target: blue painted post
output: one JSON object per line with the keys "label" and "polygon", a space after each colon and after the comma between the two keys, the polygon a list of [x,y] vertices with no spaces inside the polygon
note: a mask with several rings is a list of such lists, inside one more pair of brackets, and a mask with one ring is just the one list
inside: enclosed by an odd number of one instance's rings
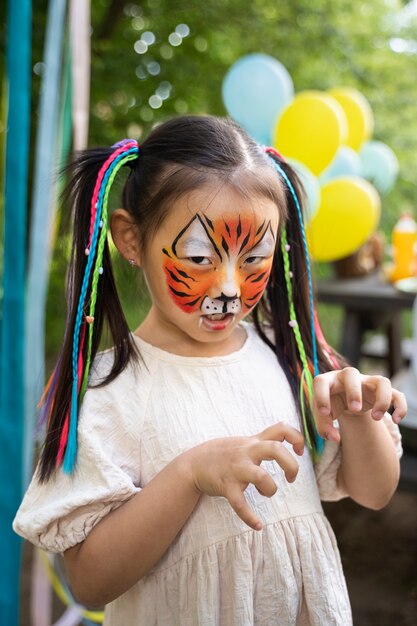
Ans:
{"label": "blue painted post", "polygon": [[24,326],[27,198],[30,110],[31,15],[31,0],[8,0],[8,13],[7,71],[9,96],[8,101],[5,184],[5,203],[3,291],[0,336],[0,533],[2,545],[0,553],[2,561],[0,569],[0,624],[7,626],[18,626],[19,617],[20,541],[11,528],[12,521],[22,496],[22,473],[24,402]]}
{"label": "blue painted post", "polygon": [[25,392],[24,467],[23,481],[26,487],[32,472],[35,422],[37,417],[36,406],[40,399],[44,383],[44,366],[45,308],[49,275],[50,243],[54,211],[55,195],[54,191],[57,166],[62,166],[56,161],[62,72],[63,46],[65,31],[66,0],[49,0],[44,55],[45,68],[42,79],[42,88],[40,97],[33,181],[27,285],[27,296],[29,305],[26,310],[26,347]]}

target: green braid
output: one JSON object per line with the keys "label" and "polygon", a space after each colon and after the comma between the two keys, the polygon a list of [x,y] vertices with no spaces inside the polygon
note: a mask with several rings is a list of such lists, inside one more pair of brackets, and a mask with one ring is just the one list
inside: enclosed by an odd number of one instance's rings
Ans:
{"label": "green braid", "polygon": [[304,402],[303,382],[305,381],[307,387],[310,409],[313,396],[313,377],[309,368],[304,346],[297,319],[294,304],[290,268],[290,261],[287,246],[288,246],[286,229],[284,225],[281,235],[281,248],[284,264],[284,273],[288,297],[290,318],[290,324],[293,329],[301,361],[302,365],[302,374],[300,380],[300,393],[301,413],[304,432],[309,449],[314,453],[314,449],[311,440],[307,426],[306,409]]}

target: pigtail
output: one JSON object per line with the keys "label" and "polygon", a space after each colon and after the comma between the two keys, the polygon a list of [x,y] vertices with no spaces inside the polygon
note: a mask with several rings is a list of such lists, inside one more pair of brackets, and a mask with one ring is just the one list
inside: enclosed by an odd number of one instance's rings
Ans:
{"label": "pigtail", "polygon": [[45,393],[42,417],[47,423],[47,431],[39,468],[40,481],[47,481],[57,467],[62,466],[65,473],[74,472],[77,453],[77,428],[79,408],[87,387],[90,368],[99,346],[105,320],[107,320],[115,349],[112,369],[103,384],[108,383],[117,376],[130,358],[136,356],[135,346],[131,339],[127,322],[123,313],[114,278],[107,239],[108,220],[107,209],[109,190],[120,167],[138,158],[138,147],[136,141],[126,140],[109,149],[95,149],[82,152],[67,169],[73,176],[63,196],[73,205],[74,217],[74,234],[68,280],[68,315],[62,351]]}
{"label": "pigtail", "polygon": [[[300,412],[307,444],[315,457],[319,456],[323,447],[323,443],[316,430],[312,409],[313,377],[338,365],[336,356],[325,341],[319,326],[314,304],[313,284],[302,215],[303,195],[302,187],[294,171],[275,150],[267,148],[266,151],[273,162],[284,188],[288,213],[286,221],[280,228],[280,244],[276,248],[271,275],[266,298],[254,312],[254,322],[261,337],[276,353],[279,361],[287,376]],[[261,320],[261,315],[272,326],[275,337],[274,343],[267,336]]]}

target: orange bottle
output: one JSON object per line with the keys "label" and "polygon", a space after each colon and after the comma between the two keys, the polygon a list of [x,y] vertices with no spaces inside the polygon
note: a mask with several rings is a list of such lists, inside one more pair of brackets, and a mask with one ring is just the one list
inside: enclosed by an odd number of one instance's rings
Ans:
{"label": "orange bottle", "polygon": [[393,260],[393,266],[392,273],[390,278],[392,282],[415,275],[416,271],[416,252],[417,230],[417,224],[410,213],[406,212],[401,215],[399,220],[395,225],[392,232]]}

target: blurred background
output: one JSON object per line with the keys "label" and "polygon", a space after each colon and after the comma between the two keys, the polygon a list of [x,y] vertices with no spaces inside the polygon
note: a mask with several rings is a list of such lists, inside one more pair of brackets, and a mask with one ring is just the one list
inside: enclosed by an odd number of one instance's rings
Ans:
{"label": "blurred background", "polygon": [[[225,78],[240,59],[257,52],[278,61],[289,75],[293,91],[286,105],[291,106],[292,97],[307,90],[323,93],[336,88],[352,89],[364,98],[372,114],[372,127],[357,148],[358,154],[366,141],[379,142],[391,150],[396,162],[389,184],[381,187],[376,176],[367,178],[379,192],[372,224],[364,231],[360,246],[377,232],[382,242],[378,262],[369,269],[383,272],[390,262],[392,230],[404,212],[416,217],[417,191],[416,173],[417,151],[417,1],[387,0],[350,1],[344,0],[230,0],[198,2],[96,0],[91,5],[90,47],[91,51],[87,145],[110,145],[127,136],[140,141],[156,123],[174,115],[189,113],[221,115],[233,114],[222,96]],[[391,504],[382,512],[367,511],[348,501],[326,505],[326,510],[337,533],[349,587],[356,626],[411,626],[417,623],[417,472],[414,480],[402,485]],[[57,200],[49,244],[45,345],[45,373],[49,374],[59,351],[65,322],[65,300],[63,287],[69,252],[69,223]],[[40,132],[40,101],[47,70],[45,59],[46,33],[53,2],[37,0],[31,4],[30,83],[30,127],[28,155],[27,222],[31,221],[35,194],[35,148]],[[7,103],[6,48],[8,43],[6,2],[0,5],[1,116],[0,123],[0,185],[1,235],[0,264],[4,255],[4,220],[5,150],[7,130]],[[115,258],[119,285],[130,325],[136,327],[147,308],[146,291],[129,268]],[[321,304],[318,313],[328,342],[339,348],[343,329],[345,308],[335,303]],[[32,552],[26,545],[20,594],[22,626],[30,625],[30,595]],[[329,258],[317,252],[313,270],[318,281],[341,278],[334,261],[340,261],[340,254]],[[387,361],[360,357],[361,369],[389,374]],[[412,339],[412,299],[401,315],[404,336]],[[61,41],[64,52],[61,86],[65,85],[67,34]],[[61,152],[53,162],[54,178],[64,163]],[[54,620],[64,611],[64,605],[54,598]],[[324,185],[323,170],[314,173],[321,191]],[[70,130],[67,135],[67,155],[73,145]],[[363,171],[338,173],[367,177]],[[117,186],[113,193],[112,206],[117,206]],[[271,141],[278,136],[271,128]],[[66,99],[58,103],[62,112]],[[320,213],[320,200],[314,210]],[[12,53],[20,56],[18,46]]]}
{"label": "blurred background", "polygon": [[[91,5],[91,75],[89,145],[109,145],[124,137],[141,138],[155,123],[175,114],[194,113],[227,114],[222,98],[222,82],[228,70],[237,59],[249,53],[261,52],[277,59],[286,67],[293,81],[296,92],[313,89],[325,91],[340,85],[352,86],[366,97],[372,108],[374,120],[374,138],[390,146],[399,160],[400,168],[396,184],[384,197],[379,227],[389,240],[391,231],[401,212],[416,209],[415,151],[417,131],[415,108],[417,92],[417,7],[415,2],[408,3],[397,0],[374,0],[352,3],[341,0],[289,1],[257,0],[247,3],[241,1],[172,3],[167,0],[151,0],[139,3],[97,0]],[[47,5],[46,0],[39,0],[33,4],[32,33],[32,88],[31,123],[32,147],[36,138],[39,97],[42,79]],[[55,254],[51,275],[49,330],[46,337],[47,355],[53,357],[61,333],[64,316],[57,309],[63,303],[60,295],[62,271],[59,254]],[[317,264],[318,275],[327,272],[326,264]],[[330,330],[329,341],[337,341],[337,331]],[[62,248],[62,238],[56,237],[56,247]]]}

